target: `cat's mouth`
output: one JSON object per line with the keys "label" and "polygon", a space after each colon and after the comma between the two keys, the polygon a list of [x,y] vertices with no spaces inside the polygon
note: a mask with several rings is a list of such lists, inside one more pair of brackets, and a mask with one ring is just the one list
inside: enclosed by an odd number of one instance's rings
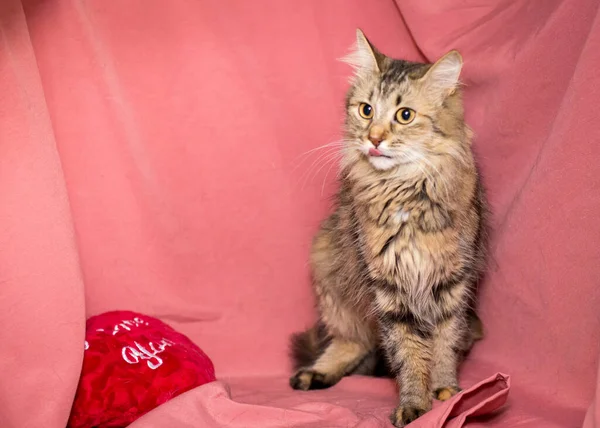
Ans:
{"label": "cat's mouth", "polygon": [[391,157],[384,154],[379,150],[375,148],[371,147],[373,148],[369,148],[368,153],[368,155],[374,157],[378,157],[391,158]]}

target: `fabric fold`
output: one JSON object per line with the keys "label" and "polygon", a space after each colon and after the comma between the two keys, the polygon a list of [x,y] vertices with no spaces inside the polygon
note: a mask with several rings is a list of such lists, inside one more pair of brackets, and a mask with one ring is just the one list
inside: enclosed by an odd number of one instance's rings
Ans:
{"label": "fabric fold", "polygon": [[[339,389],[345,389],[349,385],[336,386],[326,395],[286,390],[284,385],[280,392],[280,396],[287,396],[286,402],[278,404],[259,404],[254,396],[254,403],[241,402],[231,394],[232,385],[220,380],[197,388],[179,396],[147,414],[132,424],[131,428],[148,428],[170,426],[183,428],[197,426],[212,428],[327,427],[382,428],[391,426],[386,417],[394,408],[388,405],[395,402],[395,394],[390,394],[385,411],[371,412],[367,411],[360,397],[361,383],[363,387],[363,397],[369,397],[373,392],[373,380],[361,377],[351,379],[353,391],[357,394],[351,399],[330,399],[336,396],[345,396]],[[434,409],[424,415],[410,426],[428,428],[457,428],[465,426],[470,418],[490,415],[505,404],[510,388],[510,376],[498,373],[465,390],[451,399],[442,403],[436,402]],[[256,396],[267,395],[260,388],[260,379],[255,379],[254,383]]]}

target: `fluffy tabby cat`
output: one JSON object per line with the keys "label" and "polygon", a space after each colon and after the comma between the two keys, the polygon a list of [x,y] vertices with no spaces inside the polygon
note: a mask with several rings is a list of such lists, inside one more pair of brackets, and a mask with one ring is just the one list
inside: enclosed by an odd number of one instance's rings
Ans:
{"label": "fluffy tabby cat", "polygon": [[[350,141],[343,148],[341,183],[335,211],[321,226],[312,246],[311,265],[320,318],[313,328],[293,336],[291,351],[297,371],[290,379],[292,388],[305,390],[331,387],[345,375],[389,373],[396,378],[400,392],[398,406],[390,417],[395,426],[402,427],[431,409],[433,397],[443,401],[458,392],[457,365],[476,340],[482,337],[481,324],[473,309],[475,286],[484,267],[484,232],[485,200],[471,149],[471,132],[464,121],[459,82],[462,60],[458,52],[451,51],[434,64],[422,64],[389,58],[372,46],[359,29],[356,50],[346,60],[356,68],[346,102],[345,141]],[[378,360],[380,355],[386,356],[383,364]]]}

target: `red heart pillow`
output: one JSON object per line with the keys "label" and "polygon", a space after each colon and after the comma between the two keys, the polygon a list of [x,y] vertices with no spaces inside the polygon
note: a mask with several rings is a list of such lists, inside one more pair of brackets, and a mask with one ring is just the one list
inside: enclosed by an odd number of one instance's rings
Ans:
{"label": "red heart pillow", "polygon": [[215,380],[214,366],[205,353],[185,336],[177,332],[158,319],[128,311],[115,311],[93,317],[87,320],[85,350],[82,373],[68,425],[69,428],[110,427],[121,427],[126,426],[145,413],[172,398],[195,387]]}

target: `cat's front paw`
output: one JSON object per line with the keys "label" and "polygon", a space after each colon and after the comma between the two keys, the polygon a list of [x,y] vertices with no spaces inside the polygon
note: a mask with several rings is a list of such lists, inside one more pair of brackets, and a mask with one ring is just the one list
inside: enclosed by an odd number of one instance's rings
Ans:
{"label": "cat's front paw", "polygon": [[390,416],[390,420],[395,427],[400,428],[404,427],[426,413],[429,410],[427,409],[414,406],[402,406],[402,405],[397,408],[394,411]]}
{"label": "cat's front paw", "polygon": [[290,378],[290,385],[293,389],[306,391],[316,389],[325,389],[335,384],[336,382],[331,380],[324,374],[311,369],[301,369]]}
{"label": "cat's front paw", "polygon": [[462,390],[457,386],[452,386],[450,387],[446,387],[440,388],[435,390],[434,395],[436,399],[441,401],[445,401],[449,399],[453,396],[459,393]]}

